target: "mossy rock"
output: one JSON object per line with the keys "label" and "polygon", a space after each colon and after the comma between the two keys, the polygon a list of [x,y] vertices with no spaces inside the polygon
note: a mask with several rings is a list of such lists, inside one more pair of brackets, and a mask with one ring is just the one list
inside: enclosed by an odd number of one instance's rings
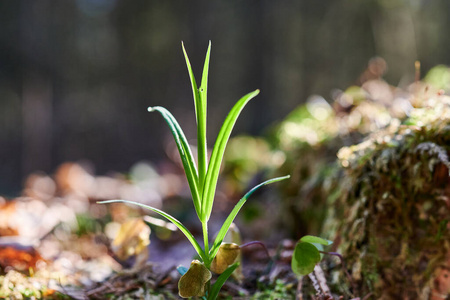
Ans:
{"label": "mossy rock", "polygon": [[436,270],[442,266],[448,267],[450,248],[450,185],[449,174],[450,164],[448,156],[450,149],[450,102],[448,96],[437,96],[424,102],[421,108],[414,109],[409,118],[399,125],[393,125],[385,130],[374,133],[366,140],[358,145],[342,148],[338,154],[341,167],[345,173],[339,181],[339,196],[334,205],[334,217],[330,218],[325,227],[327,233],[334,232],[339,246],[338,250],[343,256],[357,287],[353,294],[363,296],[373,292],[376,299],[428,299],[426,295],[434,288],[431,281]]}

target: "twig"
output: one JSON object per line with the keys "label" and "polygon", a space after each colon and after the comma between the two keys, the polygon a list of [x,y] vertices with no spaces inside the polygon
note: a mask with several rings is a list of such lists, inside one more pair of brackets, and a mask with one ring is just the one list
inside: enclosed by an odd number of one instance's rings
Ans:
{"label": "twig", "polygon": [[296,300],[303,300],[302,290],[303,280],[304,277],[303,276],[299,276],[298,281],[297,289],[296,294]]}
{"label": "twig", "polygon": [[161,285],[162,281],[169,276],[172,271],[176,270],[176,266],[174,264],[173,266],[169,268],[158,278],[156,278],[155,282],[155,286],[157,287]]}
{"label": "twig", "polygon": [[314,273],[319,283],[319,287],[320,286],[323,293],[326,294],[330,295],[331,293],[329,288],[326,282],[325,276],[322,269],[319,265],[316,265],[314,269]]}

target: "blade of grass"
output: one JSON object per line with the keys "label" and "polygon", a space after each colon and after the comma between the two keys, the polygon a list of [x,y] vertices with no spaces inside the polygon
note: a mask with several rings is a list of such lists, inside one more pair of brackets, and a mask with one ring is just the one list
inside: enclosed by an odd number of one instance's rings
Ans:
{"label": "blade of grass", "polygon": [[178,149],[183,165],[190,189],[194,204],[195,209],[199,218],[202,219],[201,203],[198,185],[198,175],[194,159],[190,149],[189,145],[183,132],[177,121],[169,111],[162,107],[159,106],[155,107],[149,107],[148,112],[157,111],[162,115],[169,127],[172,133]]}
{"label": "blade of grass", "polygon": [[206,137],[207,113],[207,100],[208,78],[209,67],[211,47],[211,42],[209,42],[207,53],[205,59],[204,66],[202,74],[202,78],[201,85],[199,91],[201,110],[199,109],[198,119],[197,123],[198,129],[198,155],[199,177],[199,185],[200,191],[202,191],[207,171],[207,141]]}
{"label": "blade of grass", "polygon": [[248,199],[256,190],[265,185],[266,185],[287,179],[291,176],[288,175],[287,176],[279,177],[275,178],[265,181],[254,187],[250,191],[245,194],[235,206],[223,224],[219,232],[209,253],[209,257],[211,261],[215,257],[224,238],[236,216],[242,207]]}
{"label": "blade of grass", "polygon": [[224,284],[234,271],[239,265],[239,262],[237,262],[230,266],[218,277],[216,281],[213,285],[207,298],[212,300],[217,299],[220,290]]}
{"label": "blade of grass", "polygon": [[171,222],[179,228],[184,234],[191,243],[198,254],[204,261],[208,261],[207,255],[203,251],[203,250],[192,234],[182,223],[172,216],[156,208],[140,203],[132,201],[124,200],[109,200],[103,201],[96,202],[100,204],[117,203],[123,203],[136,205],[143,208],[150,210],[159,214]]}
{"label": "blade of grass", "polygon": [[219,133],[213,149],[205,180],[205,182],[202,194],[202,201],[201,205],[202,209],[202,222],[207,222],[210,216],[213,204],[217,182],[223,157],[224,152],[232,130],[239,115],[246,104],[259,93],[258,89],[242,97],[234,106],[226,118]]}

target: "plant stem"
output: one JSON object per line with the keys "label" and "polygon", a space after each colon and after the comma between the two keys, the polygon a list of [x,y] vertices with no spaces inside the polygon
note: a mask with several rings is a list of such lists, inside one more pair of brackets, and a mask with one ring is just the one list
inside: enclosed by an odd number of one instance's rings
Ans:
{"label": "plant stem", "polygon": [[[208,300],[212,298],[211,296],[210,298],[211,292],[211,280],[209,280],[207,284],[207,292],[208,298],[207,298]],[[215,300],[214,298],[213,300]]]}
{"label": "plant stem", "polygon": [[271,260],[271,258],[266,246],[265,245],[265,244],[259,241],[253,241],[246,243],[242,245],[240,245],[240,248],[242,248],[253,245],[258,245],[262,247],[265,252],[266,255],[269,260]]}
{"label": "plant stem", "polygon": [[202,222],[203,235],[204,241],[204,249],[205,257],[209,260],[204,262],[206,267],[209,269],[210,267],[211,260],[209,256],[209,250],[208,231],[208,227],[207,222]]}

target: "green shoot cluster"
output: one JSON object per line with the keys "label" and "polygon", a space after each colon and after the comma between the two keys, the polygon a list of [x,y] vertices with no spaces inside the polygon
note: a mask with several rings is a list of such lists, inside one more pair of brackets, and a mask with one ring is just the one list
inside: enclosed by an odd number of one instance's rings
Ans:
{"label": "green shoot cluster", "polygon": [[[226,146],[232,130],[239,115],[247,103],[258,94],[259,90],[251,92],[241,98],[232,108],[221,127],[208,162],[206,133],[207,117],[207,99],[208,77],[211,43],[209,44],[204,64],[200,88],[196,83],[189,59],[182,43],[182,47],[186,62],[192,87],[197,125],[197,151],[198,163],[196,163],[187,140],[179,124],[170,112],[165,108],[158,106],[148,108],[149,112],[159,112],[167,123],[172,133],[178,149],[191,193],[195,210],[202,225],[204,244],[202,248],[190,231],[179,221],[170,215],[156,208],[132,201],[118,200],[104,201],[100,203],[122,202],[137,205],[157,213],[175,224],[184,234],[198,253],[201,261],[193,261],[189,270],[182,278],[179,283],[180,293],[183,297],[198,296],[206,295],[207,299],[216,299],[219,291],[232,272],[237,268],[237,263],[231,265],[220,275],[212,286],[208,283],[211,277],[204,272],[211,270],[211,264],[216,256],[227,232],[239,211],[253,192],[262,186],[289,178],[289,176],[280,177],[268,180],[254,187],[237,203],[223,224],[210,248],[208,237],[208,224],[211,214],[220,170]],[[186,278],[186,274],[197,274]]]}

